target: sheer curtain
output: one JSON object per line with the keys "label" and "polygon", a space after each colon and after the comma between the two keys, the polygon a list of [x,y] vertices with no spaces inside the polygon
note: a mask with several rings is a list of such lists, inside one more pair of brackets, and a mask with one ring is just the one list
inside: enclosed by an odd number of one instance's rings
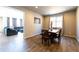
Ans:
{"label": "sheer curtain", "polygon": [[54,27],[58,28],[62,28],[63,26],[63,15],[58,15],[56,16],[51,16],[50,19],[50,26],[48,27],[52,28]]}

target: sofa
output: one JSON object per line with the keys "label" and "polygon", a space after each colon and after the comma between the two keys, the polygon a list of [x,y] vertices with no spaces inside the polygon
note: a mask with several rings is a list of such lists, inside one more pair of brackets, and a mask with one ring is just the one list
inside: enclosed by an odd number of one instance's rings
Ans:
{"label": "sofa", "polygon": [[23,34],[23,27],[14,27],[15,30],[19,32],[22,32]]}
{"label": "sofa", "polygon": [[15,29],[7,28],[7,36],[17,35],[18,33]]}
{"label": "sofa", "polygon": [[4,34],[8,36],[17,35],[18,33],[15,29],[6,27],[4,29]]}

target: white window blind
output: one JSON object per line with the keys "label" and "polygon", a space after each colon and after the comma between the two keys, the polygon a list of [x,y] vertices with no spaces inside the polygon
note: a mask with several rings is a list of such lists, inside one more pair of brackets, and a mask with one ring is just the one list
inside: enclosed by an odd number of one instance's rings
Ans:
{"label": "white window blind", "polygon": [[50,27],[54,27],[61,28],[63,27],[63,15],[59,15],[55,16],[51,16],[50,19]]}

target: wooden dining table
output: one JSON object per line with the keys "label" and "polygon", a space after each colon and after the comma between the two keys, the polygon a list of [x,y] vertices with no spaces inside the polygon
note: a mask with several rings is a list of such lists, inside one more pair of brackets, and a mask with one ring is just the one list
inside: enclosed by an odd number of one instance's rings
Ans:
{"label": "wooden dining table", "polygon": [[[45,38],[48,38],[47,42],[48,40],[48,42],[51,41],[51,43],[55,42],[54,39],[56,38],[60,31],[60,29],[58,28],[56,29],[54,28],[51,30],[52,29],[46,30],[43,29],[42,32],[42,43],[44,39],[47,40]],[[45,34],[45,32],[47,33],[49,34]],[[51,37],[48,37],[49,35]],[[44,37],[44,35],[45,35],[45,36]],[[49,44],[48,43],[48,45],[49,45]],[[47,37],[46,37],[46,36],[47,36]]]}
{"label": "wooden dining table", "polygon": [[60,29],[54,29],[50,30],[52,29],[47,30],[51,33],[52,37],[51,42],[53,42],[55,37],[56,37],[57,34],[59,34]]}
{"label": "wooden dining table", "polygon": [[48,31],[52,33],[57,33],[61,30],[59,29],[49,29]]}

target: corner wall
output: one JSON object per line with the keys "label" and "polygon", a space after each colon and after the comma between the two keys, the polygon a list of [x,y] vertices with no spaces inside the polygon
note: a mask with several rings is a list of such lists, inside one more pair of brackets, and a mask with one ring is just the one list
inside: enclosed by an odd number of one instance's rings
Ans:
{"label": "corner wall", "polygon": [[50,16],[44,16],[43,21],[43,29],[44,29],[48,30],[49,28]]}
{"label": "corner wall", "polygon": [[[25,17],[24,22],[24,38],[28,38],[39,34],[41,33],[42,25],[42,19],[43,19],[41,15],[35,12],[28,10],[25,11],[24,19]],[[34,24],[34,17],[36,17],[40,18],[41,22],[41,24]]]}
{"label": "corner wall", "polygon": [[77,9],[76,16],[76,20],[77,18],[76,23],[76,36],[78,37],[76,37],[79,42],[79,6]]}
{"label": "corner wall", "polygon": [[[76,12],[77,11],[74,10],[70,11],[62,13],[60,14],[63,14],[63,35],[65,36],[74,37],[75,39],[76,35]],[[43,21],[44,25],[43,23],[43,29],[48,29],[49,27],[50,16],[45,16]],[[79,22],[79,21],[78,20],[78,22]]]}
{"label": "corner wall", "polygon": [[76,11],[75,10],[73,11],[65,12],[64,15],[64,23],[63,21],[64,25],[63,27],[64,31],[63,29],[64,33],[64,36],[67,36],[76,38]]}

